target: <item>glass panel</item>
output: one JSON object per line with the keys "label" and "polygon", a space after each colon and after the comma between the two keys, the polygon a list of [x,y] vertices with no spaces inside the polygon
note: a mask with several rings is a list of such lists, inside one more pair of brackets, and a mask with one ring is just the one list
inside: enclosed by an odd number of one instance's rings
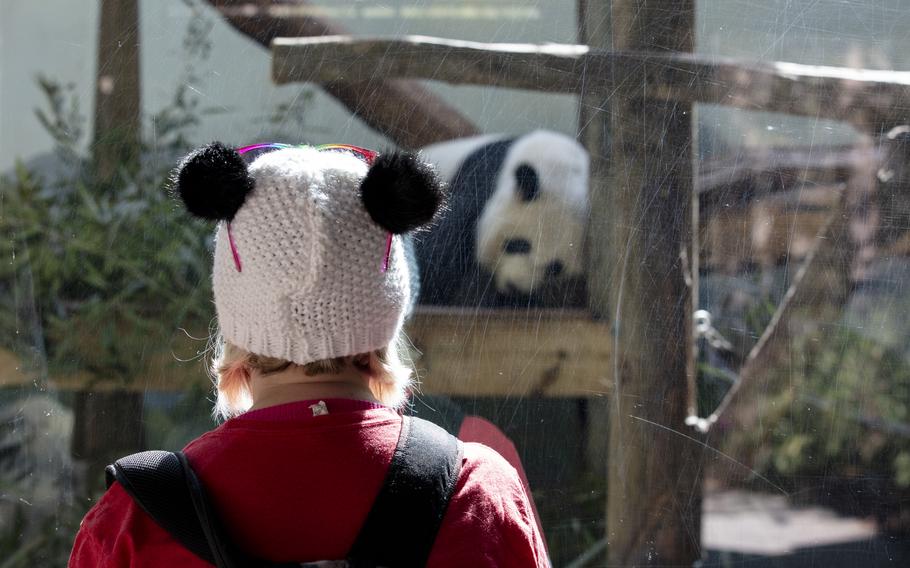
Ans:
{"label": "glass panel", "polygon": [[[66,565],[80,522],[105,492],[105,465],[142,450],[178,450],[221,425],[211,373],[220,346],[213,280],[216,241],[230,244],[227,269],[253,275],[260,259],[248,248],[266,229],[244,230],[239,207],[199,220],[181,204],[174,170],[192,150],[217,139],[232,149],[263,143],[309,146],[344,144],[375,151],[418,150],[449,188],[447,207],[429,228],[397,237],[364,206],[383,230],[372,273],[413,292],[404,311],[404,357],[419,381],[400,412],[433,421],[470,444],[485,444],[501,455],[517,496],[528,494],[527,533],[541,530],[552,566],[687,565],[906,565],[910,557],[910,355],[906,277],[910,272],[910,202],[907,2],[661,0],[391,0],[380,3],[349,0],[96,0],[3,3],[0,31],[0,568]],[[318,561],[293,555],[308,542],[267,515],[246,515],[267,503],[290,504],[313,489],[264,484],[240,496],[219,485],[188,450],[240,548],[273,560]],[[298,276],[335,274],[327,264],[255,282],[246,301],[268,311],[266,287],[294,281],[278,303],[299,322],[310,316]],[[319,229],[289,216],[279,237],[262,239],[266,246],[312,245]],[[280,85],[281,59],[268,48],[273,38],[313,39]],[[271,145],[245,157],[240,173],[252,172],[280,147]],[[343,307],[342,279],[324,285],[330,309]],[[279,460],[237,464],[269,479]],[[359,495],[367,486],[324,486],[319,495]],[[282,538],[278,551],[252,536],[265,527]],[[357,151],[359,175],[375,164],[374,155]],[[307,456],[306,465],[339,463],[348,457]],[[237,181],[206,171],[205,184]],[[329,260],[349,261],[354,245]],[[178,563],[179,548],[160,560]],[[258,529],[236,519],[261,519]]]}

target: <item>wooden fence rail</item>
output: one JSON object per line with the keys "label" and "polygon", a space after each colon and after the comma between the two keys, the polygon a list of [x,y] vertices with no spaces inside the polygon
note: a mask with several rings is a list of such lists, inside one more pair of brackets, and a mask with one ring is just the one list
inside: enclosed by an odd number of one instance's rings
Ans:
{"label": "wooden fence rail", "polygon": [[272,77],[278,83],[302,82],[329,83],[354,79],[381,78],[424,79],[449,83],[533,90],[554,93],[580,93],[593,90],[609,92],[621,83],[640,83],[644,97],[675,100],[684,103],[711,103],[743,109],[786,113],[848,122],[867,132],[876,132],[910,121],[910,72],[886,71],[727,59],[684,53],[647,53],[595,50],[582,45],[550,44],[491,44],[417,36],[387,39],[328,36],[307,38],[277,38],[272,42],[273,60]]}

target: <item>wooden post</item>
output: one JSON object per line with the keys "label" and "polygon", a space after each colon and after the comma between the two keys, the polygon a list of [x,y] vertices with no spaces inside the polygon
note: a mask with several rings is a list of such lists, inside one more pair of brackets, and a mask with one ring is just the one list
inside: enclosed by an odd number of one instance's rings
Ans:
{"label": "wooden post", "polygon": [[98,56],[97,60],[93,147],[95,174],[100,181],[110,182],[120,167],[131,169],[138,166],[141,122],[140,91],[138,0],[100,0]]}
{"label": "wooden post", "polygon": [[145,432],[143,420],[143,392],[138,390],[117,389],[113,390],[80,390],[75,395],[73,436],[71,449],[77,476],[76,491],[79,496],[94,496],[104,489],[104,467],[122,456],[141,450],[144,444]]}
{"label": "wooden post", "polygon": [[[578,139],[588,152],[590,159],[589,188],[592,205],[591,209],[593,218],[602,222],[588,223],[584,252],[588,266],[596,266],[602,269],[588,272],[587,290],[609,290],[611,273],[605,269],[612,265],[609,255],[612,250],[606,217],[609,210],[608,174],[610,158],[608,109],[609,105],[608,92],[604,89],[582,81],[578,95]],[[604,490],[606,485],[609,438],[609,401],[588,396],[586,402],[586,435],[585,446],[586,468],[591,475],[603,480]],[[609,0],[577,0],[578,32],[578,43],[592,48],[610,49]],[[602,321],[605,325],[609,323],[609,313],[606,294],[595,294],[589,305],[596,320]],[[603,398],[606,389],[592,390]],[[603,368],[599,374],[605,375]]]}
{"label": "wooden post", "polygon": [[[687,402],[687,373],[691,372],[691,300],[681,253],[688,247],[692,234],[691,197],[693,189],[692,104],[641,95],[647,86],[638,81],[620,81],[611,95],[612,153],[610,183],[603,206],[612,212],[610,226],[595,228],[599,231],[612,230],[614,247],[612,266],[596,266],[597,271],[610,271],[609,286],[591,291],[606,296],[614,316],[615,339],[608,484],[608,554],[610,566],[690,566],[700,557],[701,447],[690,441],[693,431],[684,424]],[[612,0],[612,44],[617,50],[690,52],[693,48],[694,0]]]}
{"label": "wooden post", "polygon": [[[99,29],[92,152],[95,179],[109,188],[116,189],[115,181],[120,170],[135,171],[139,168],[141,125],[139,18],[138,0],[100,0]],[[90,383],[76,393],[74,409],[75,421],[71,450],[75,459],[77,493],[87,496],[97,494],[103,489],[104,467],[115,458],[141,449],[143,433],[142,416],[142,392],[119,390],[99,393]]]}
{"label": "wooden post", "polygon": [[[592,218],[586,238],[585,249],[589,265],[603,269],[589,271],[588,290],[608,290],[610,286],[610,259],[612,235],[608,229],[609,221],[606,216],[611,208],[609,202],[612,196],[608,190],[609,186],[608,173],[611,159],[609,140],[609,92],[601,86],[583,80],[579,85],[578,104],[578,139],[590,155],[590,193]],[[579,43],[593,48],[610,49],[610,35],[609,22],[610,0],[577,0]],[[607,294],[593,293],[589,306],[598,319],[609,319],[609,299]]]}

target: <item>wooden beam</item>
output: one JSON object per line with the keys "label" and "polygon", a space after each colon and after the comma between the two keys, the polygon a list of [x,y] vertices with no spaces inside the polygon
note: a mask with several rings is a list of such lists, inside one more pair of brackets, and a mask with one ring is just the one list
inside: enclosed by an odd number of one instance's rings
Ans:
{"label": "wooden beam", "polygon": [[[545,92],[572,93],[577,92],[580,74],[588,47],[577,45],[492,44],[418,36],[406,36],[399,39],[357,38],[349,36],[328,36],[316,38],[277,38],[272,41],[273,64],[272,77],[277,84],[303,81],[320,82],[376,76],[434,80],[450,83],[526,89]],[[595,80],[599,86],[603,81]]]}
{"label": "wooden beam", "polygon": [[[609,389],[606,379],[610,363],[609,325],[592,321],[586,312],[552,311],[533,312],[504,310],[470,311],[421,308],[407,323],[406,332],[419,353],[414,353],[419,376],[432,377],[420,387],[423,394],[458,396],[494,396],[523,397],[530,396],[581,397],[605,394]],[[210,381],[200,360],[178,361],[172,353],[166,353],[150,359],[148,373],[126,384],[100,380],[84,372],[51,377],[47,382],[49,389],[78,390],[89,387],[93,390],[183,391],[191,384]],[[32,376],[21,369],[19,359],[11,352],[0,348],[0,388],[31,384]],[[182,360],[200,349],[199,343],[186,340],[174,349]]]}
{"label": "wooden beam", "polygon": [[[370,72],[346,81],[340,80],[338,75],[314,82],[372,128],[406,148],[417,148],[437,142],[479,134],[479,130],[475,124],[441,97],[414,81],[395,80]],[[274,38],[282,36],[321,36],[347,33],[345,29],[336,24],[295,9],[307,6],[307,2],[275,3],[270,0],[206,0],[238,31],[267,49]]]}
{"label": "wooden beam", "polygon": [[426,394],[442,394],[452,396],[503,396],[519,398],[530,396],[592,396],[604,394],[609,390],[607,378],[611,363],[609,324],[592,321],[586,313],[576,313],[559,310],[535,312],[499,310],[460,312],[423,309],[413,317],[407,328],[408,335],[421,353],[416,362],[420,374],[429,378],[420,391]]}
{"label": "wooden beam", "polygon": [[[688,248],[692,238],[693,154],[692,103],[675,100],[668,91],[652,88],[655,77],[629,69],[611,94],[611,105],[603,120],[611,121],[612,157],[609,191],[614,255],[612,286],[591,292],[608,295],[615,331],[613,358],[607,514],[608,566],[692,566],[700,557],[701,474],[702,450],[685,424],[693,359],[691,290],[687,285],[687,267],[681,253]],[[694,40],[695,0],[612,0],[612,44],[627,50],[692,51]],[[650,98],[641,99],[641,92],[650,93]]]}
{"label": "wooden beam", "polygon": [[722,274],[736,274],[749,265],[757,265],[767,270],[784,263],[797,262],[809,255],[818,238],[821,230],[827,223],[832,211],[839,209],[839,200],[846,184],[816,187],[806,184],[789,192],[760,197],[743,207],[716,208],[711,214],[702,217],[703,243],[701,258],[705,269]]}
{"label": "wooden beam", "polygon": [[[719,188],[718,198],[729,202],[730,186],[744,180],[757,177],[779,178],[773,182],[786,190],[787,182],[804,181],[815,183],[845,182],[864,164],[880,164],[885,157],[881,148],[853,145],[845,146],[763,147],[737,148],[733,153],[703,160],[698,165],[698,175],[696,181],[696,190],[699,194],[708,194]],[[706,200],[712,200],[711,196],[707,195]]]}
{"label": "wooden beam", "polygon": [[878,130],[910,121],[910,72],[886,71],[805,65],[793,63],[747,61],[654,49],[643,43],[650,51],[610,51],[591,49],[582,45],[548,44],[492,44],[418,36],[389,39],[336,36],[315,38],[277,38],[273,40],[273,78],[278,84],[301,81],[321,83],[342,79],[392,77],[576,94],[585,89],[600,89],[608,92],[621,84],[636,85],[636,95],[682,103],[711,103],[749,110],[776,112],[847,121],[865,130]]}
{"label": "wooden beam", "polygon": [[22,370],[22,364],[19,358],[11,352],[6,349],[0,348],[0,388],[7,387],[16,387],[28,384],[31,382],[27,373]]}
{"label": "wooden beam", "polygon": [[77,391],[81,390],[102,391],[122,390],[141,391],[184,391],[191,385],[200,381],[210,384],[210,379],[206,373],[203,363],[197,359],[189,361],[177,361],[172,353],[167,353],[149,359],[147,372],[134,378],[128,383],[98,377],[84,371],[78,371],[67,373],[56,373],[48,377],[38,377],[36,373],[24,368],[20,359],[16,354],[0,347],[0,388],[17,388],[27,385],[40,384],[42,388],[50,390]]}

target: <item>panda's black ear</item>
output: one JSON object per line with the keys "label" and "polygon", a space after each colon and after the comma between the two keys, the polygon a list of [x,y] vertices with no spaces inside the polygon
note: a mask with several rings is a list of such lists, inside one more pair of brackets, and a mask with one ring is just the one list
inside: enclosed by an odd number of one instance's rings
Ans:
{"label": "panda's black ear", "polygon": [[391,152],[380,154],[371,166],[360,187],[362,203],[374,222],[393,234],[402,234],[430,223],[445,202],[445,191],[433,168],[418,158],[415,154],[407,152]]}
{"label": "panda's black ear", "polygon": [[175,177],[176,192],[182,200],[190,213],[201,218],[212,220],[231,220],[243,204],[246,197],[254,187],[254,182],[243,159],[236,150],[219,142],[212,142],[193,151],[179,164]]}
{"label": "panda's black ear", "polygon": [[523,201],[533,201],[539,196],[539,179],[536,171],[532,166],[523,163],[516,168],[515,173],[516,182],[519,195]]}

